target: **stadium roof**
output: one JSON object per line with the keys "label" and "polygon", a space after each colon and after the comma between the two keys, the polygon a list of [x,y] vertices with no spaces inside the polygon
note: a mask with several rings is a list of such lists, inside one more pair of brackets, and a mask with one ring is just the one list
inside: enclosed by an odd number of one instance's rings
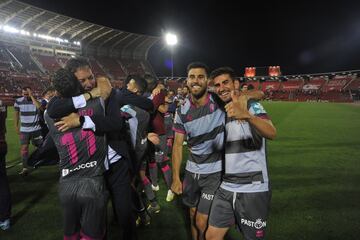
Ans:
{"label": "stadium roof", "polygon": [[19,29],[40,34],[48,35],[69,40],[71,42],[77,41],[81,42],[83,50],[91,49],[97,53],[101,53],[104,55],[119,55],[130,58],[147,58],[147,54],[150,48],[156,43],[160,41],[160,37],[132,33],[119,30],[77,19],[66,16],[49,11],[15,0],[0,0],[0,24],[10,26]]}

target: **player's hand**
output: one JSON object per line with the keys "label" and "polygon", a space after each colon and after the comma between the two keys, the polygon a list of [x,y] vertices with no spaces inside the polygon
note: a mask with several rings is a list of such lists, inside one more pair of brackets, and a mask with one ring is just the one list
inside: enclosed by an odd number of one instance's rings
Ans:
{"label": "player's hand", "polygon": [[72,113],[67,116],[62,118],[60,118],[62,119],[54,124],[58,129],[59,131],[64,132],[72,128],[75,128],[80,126],[79,114],[75,113]]}
{"label": "player's hand", "polygon": [[182,181],[181,183],[180,179],[173,179],[172,186],[171,184],[171,189],[174,193],[178,195],[181,194],[182,194]]}
{"label": "player's hand", "polygon": [[153,96],[154,96],[158,95],[161,91],[161,89],[157,87],[154,89],[153,88],[152,95]]}
{"label": "player's hand", "polygon": [[101,92],[100,88],[96,87],[97,88],[93,88],[89,93],[91,94],[92,98],[100,97],[101,96]]}
{"label": "player's hand", "polygon": [[153,143],[154,145],[158,145],[160,144],[160,140],[158,134],[151,132],[149,133],[148,133],[147,137],[149,141]]}
{"label": "player's hand", "polygon": [[228,117],[232,117],[239,120],[246,120],[250,118],[251,116],[247,108],[247,100],[248,102],[247,96],[243,95],[238,95],[233,91],[232,90],[231,95],[232,101],[224,106]]}
{"label": "player's hand", "polygon": [[111,84],[108,78],[106,77],[101,76],[96,78],[97,86],[100,90],[100,95],[103,99],[107,99],[109,96],[111,92],[112,88]]}

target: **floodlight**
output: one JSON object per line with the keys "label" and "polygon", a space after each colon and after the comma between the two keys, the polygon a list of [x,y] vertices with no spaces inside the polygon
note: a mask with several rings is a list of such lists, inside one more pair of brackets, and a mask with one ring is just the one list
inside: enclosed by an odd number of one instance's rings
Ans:
{"label": "floodlight", "polygon": [[171,33],[167,33],[165,36],[165,40],[168,45],[172,46],[177,44],[178,40],[177,41],[177,37],[176,35]]}

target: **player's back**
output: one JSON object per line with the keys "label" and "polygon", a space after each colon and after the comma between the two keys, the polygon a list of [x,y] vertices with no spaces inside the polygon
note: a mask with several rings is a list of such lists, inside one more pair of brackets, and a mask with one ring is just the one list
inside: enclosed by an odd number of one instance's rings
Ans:
{"label": "player's back", "polygon": [[147,149],[147,137],[150,121],[150,114],[144,110],[138,107],[131,105],[124,105],[121,109],[124,114],[126,114],[127,123],[131,141],[133,155],[136,159],[136,165],[138,166],[141,160],[142,160]]}
{"label": "player's back", "polygon": [[[60,180],[72,177],[90,177],[101,176],[104,171],[104,161],[106,154],[106,144],[104,135],[98,135],[91,130],[85,130],[80,127],[71,129],[65,132],[58,131],[54,124],[54,120],[50,118],[46,113],[45,118],[48,124],[50,133],[56,145],[59,154],[61,174]],[[79,109],[78,113],[83,116],[104,115],[104,109],[102,100],[100,98],[96,98],[87,102],[86,107]]]}

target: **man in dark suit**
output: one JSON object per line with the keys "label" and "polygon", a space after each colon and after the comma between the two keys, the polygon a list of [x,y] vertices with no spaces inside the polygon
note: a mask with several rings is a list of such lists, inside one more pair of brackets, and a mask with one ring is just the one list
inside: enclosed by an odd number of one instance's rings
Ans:
{"label": "man in dark suit", "polygon": [[86,101],[102,94],[102,91],[109,91],[109,88],[100,88],[96,87],[96,81],[92,73],[89,62],[81,58],[73,58],[68,61],[65,68],[74,74],[83,88],[84,94],[71,98],[54,98],[49,102],[47,110],[50,117],[56,119],[62,119],[56,123],[60,131],[65,131],[70,128],[74,127],[82,120],[83,128],[88,128],[106,133],[108,148],[108,161],[104,162],[109,164],[105,177],[110,191],[114,208],[120,225],[123,232],[123,239],[137,239],[136,230],[135,218],[132,211],[131,176],[135,174],[134,164],[130,157],[129,150],[129,146],[126,139],[126,131],[124,131],[124,121],[121,115],[120,108],[127,103],[149,111],[153,111],[153,106],[151,100],[134,94],[126,89],[114,89],[110,88],[110,95],[105,104],[105,117],[99,116],[87,117],[80,119],[79,115],[76,113],[78,109],[86,105]]}

